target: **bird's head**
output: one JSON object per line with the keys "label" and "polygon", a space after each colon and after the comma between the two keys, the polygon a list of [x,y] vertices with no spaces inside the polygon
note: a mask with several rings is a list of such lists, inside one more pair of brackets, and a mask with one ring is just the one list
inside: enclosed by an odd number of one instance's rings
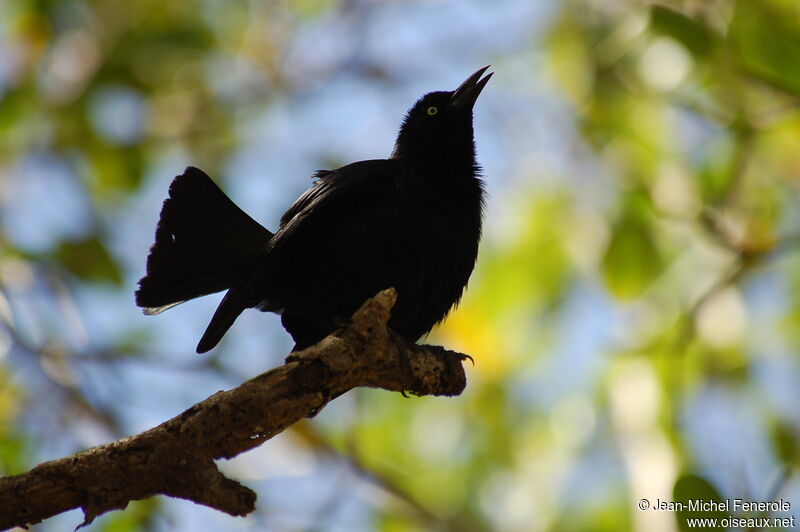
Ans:
{"label": "bird's head", "polygon": [[391,159],[419,159],[428,164],[455,162],[474,165],[475,154],[472,119],[472,109],[478,97],[493,73],[483,76],[489,65],[478,70],[468,78],[455,91],[444,91],[428,93],[418,100],[407,113],[400,130]]}

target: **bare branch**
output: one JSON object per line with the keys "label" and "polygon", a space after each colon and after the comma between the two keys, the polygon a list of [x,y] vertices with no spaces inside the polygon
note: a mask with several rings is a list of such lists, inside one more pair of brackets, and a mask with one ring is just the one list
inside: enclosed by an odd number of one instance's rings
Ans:
{"label": "bare branch", "polygon": [[354,314],[350,324],[306,350],[291,355],[285,364],[246,382],[235,389],[219,392],[159,426],[137,435],[43,464],[22,475],[0,479],[0,528],[31,525],[51,516],[78,507],[83,508],[86,524],[107,511],[125,508],[129,502],[160,494],[191,500],[235,516],[246,515],[254,510],[256,496],[253,491],[222,475],[216,467],[215,459],[230,458],[260,445],[302,418],[315,415],[331,400],[355,387],[366,386],[421,395],[459,395],[467,383],[461,363],[467,356],[432,346],[419,346],[406,341],[385,327],[397,294],[389,288],[369,300]]}

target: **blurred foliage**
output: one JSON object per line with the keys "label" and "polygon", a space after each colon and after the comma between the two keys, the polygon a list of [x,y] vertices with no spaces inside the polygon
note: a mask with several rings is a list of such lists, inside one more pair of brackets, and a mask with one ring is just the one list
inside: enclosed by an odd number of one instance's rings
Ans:
{"label": "blurred foliage", "polygon": [[[558,531],[685,530],[685,514],[637,510],[636,501],[740,498],[760,500],[797,495],[800,424],[795,401],[800,339],[800,8],[795,0],[624,1],[568,0],[555,3],[534,63],[526,49],[496,58],[492,90],[502,91],[503,73],[521,62],[573,118],[574,136],[564,138],[572,155],[544,185],[529,159],[507,162],[520,177],[490,202],[503,201],[504,220],[490,219],[477,270],[463,302],[431,338],[477,359],[466,394],[456,399],[409,399],[379,391],[357,391],[291,432],[294,447],[325,462],[344,463],[355,475],[329,497],[309,488],[297,516],[285,508],[263,510],[288,479],[274,478],[278,488],[259,498],[261,518],[276,530],[336,529],[335,509],[356,500],[370,530],[554,530]],[[301,93],[315,73],[292,77],[284,61],[294,34],[332,17],[357,17],[357,10],[390,8],[379,3],[314,1],[165,3],[153,2],[6,0],[0,3],[0,327],[0,474],[16,474],[46,458],[126,434],[125,406],[101,391],[118,385],[131,359],[166,373],[166,364],[153,355],[152,335],[131,323],[102,339],[86,332],[84,303],[94,296],[130,306],[134,274],[118,241],[122,212],[142,194],[155,167],[177,154],[219,177],[250,132],[241,118],[269,107],[281,95]],[[27,170],[43,158],[56,162],[86,213],[53,219],[52,238],[36,243],[21,237],[5,213],[19,212],[20,193],[40,181]],[[91,529],[108,531],[189,529],[169,501],[144,501],[98,520]],[[231,386],[230,370],[215,356],[198,366],[186,359],[181,371],[210,374]],[[359,64],[349,65],[364,83],[386,83],[382,67]],[[313,524],[280,527],[309,515],[320,516]]]}
{"label": "blurred foliage", "polygon": [[[715,504],[715,508],[722,508],[725,503],[725,501],[709,483],[704,479],[695,475],[683,475],[676,481],[673,493],[673,501],[680,502],[688,506],[690,501],[704,501]],[[692,529],[686,520],[696,518],[711,518],[724,519],[727,515],[726,511],[719,509],[705,512],[699,511],[682,510],[677,512],[680,530],[684,531]],[[721,526],[719,527],[708,527],[711,528],[725,529]]]}
{"label": "blurred foliage", "polygon": [[108,281],[120,286],[123,281],[119,268],[101,241],[95,237],[79,241],[65,241],[60,243],[54,254],[56,261],[79,279],[90,281]]}

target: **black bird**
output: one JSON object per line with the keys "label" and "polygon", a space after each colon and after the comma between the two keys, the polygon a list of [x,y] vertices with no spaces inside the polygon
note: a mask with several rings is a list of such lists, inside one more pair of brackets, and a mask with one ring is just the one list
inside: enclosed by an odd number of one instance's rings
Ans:
{"label": "black bird", "polygon": [[342,325],[365,300],[385,288],[395,287],[399,295],[388,326],[411,342],[430,331],[460,300],[476,261],[481,230],[484,193],[475,151],[472,114],[473,105],[493,73],[481,78],[489,66],[479,69],[454,91],[426,93],[407,113],[389,159],[359,161],[334,170],[317,171],[315,183],[283,214],[277,233],[270,232],[237,207],[201,170],[191,167],[173,180],[163,206],[148,260],[146,276],[140,280],[135,302],[148,314],[156,314],[192,298],[228,289],[197,347],[198,354],[213,349],[243,310],[252,307],[281,314],[282,325],[293,336],[296,350],[312,345]]}

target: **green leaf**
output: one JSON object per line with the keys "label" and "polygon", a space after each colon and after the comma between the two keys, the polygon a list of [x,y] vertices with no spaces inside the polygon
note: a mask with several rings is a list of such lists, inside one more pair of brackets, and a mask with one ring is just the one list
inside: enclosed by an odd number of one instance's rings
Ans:
{"label": "green leaf", "polygon": [[705,203],[713,205],[723,201],[734,180],[735,166],[743,148],[734,136],[725,136],[708,147],[703,155],[703,160],[699,163],[697,176],[701,195]]}
{"label": "green leaf", "polygon": [[662,6],[656,6],[651,9],[650,26],[654,32],[667,35],[680,42],[695,56],[705,56],[711,51],[714,41],[714,36],[709,28],[679,12]]}
{"label": "green leaf", "polygon": [[16,434],[0,434],[0,476],[8,476],[21,474],[27,470],[30,466],[26,450],[30,448],[31,443],[21,436]]}
{"label": "green leaf", "polygon": [[711,503],[716,509],[705,511],[678,510],[675,515],[679,527],[682,531],[697,530],[725,529],[721,526],[711,527],[689,527],[686,519],[713,519],[722,520],[730,513],[723,509],[727,501],[723,500],[714,487],[706,480],[700,476],[689,474],[684,474],[677,479],[673,491],[673,501],[683,503],[684,507],[688,507],[690,501],[698,501],[706,504]]}
{"label": "green leaf", "polygon": [[798,455],[798,444],[794,428],[781,421],[775,421],[770,430],[776,454],[781,462],[788,465],[796,463]]}
{"label": "green leaf", "polygon": [[5,476],[19,474],[25,471],[29,466],[27,453],[31,445],[23,435],[14,429],[14,423],[21,405],[22,399],[19,389],[15,386],[11,376],[4,367],[0,366],[0,476]]}
{"label": "green leaf", "polygon": [[602,269],[607,288],[618,299],[632,299],[640,296],[661,271],[663,267],[662,256],[655,244],[653,232],[644,215],[629,209],[615,224],[612,237],[603,260]]}
{"label": "green leaf", "polygon": [[291,0],[289,3],[290,10],[301,17],[308,18],[315,18],[327,12],[336,7],[339,2],[332,0]]}
{"label": "green leaf", "polygon": [[134,532],[151,529],[153,520],[160,508],[160,501],[155,498],[130,502],[123,512],[113,512],[102,517],[98,521],[98,530],[102,532]]}
{"label": "green leaf", "polygon": [[123,280],[119,267],[108,251],[104,244],[95,236],[84,240],[62,242],[54,254],[55,259],[65,268],[79,278],[88,281],[110,282],[120,287]]}
{"label": "green leaf", "polygon": [[789,4],[782,11],[778,3],[768,1],[738,0],[735,5],[734,13],[730,26],[729,35],[732,49],[737,56],[743,68],[752,75],[784,90],[800,95],[800,18],[797,14],[796,5]]}
{"label": "green leaf", "polygon": [[134,190],[139,186],[144,173],[144,160],[142,151],[136,146],[130,146],[122,148],[103,145],[99,143],[93,143],[87,151],[89,156],[89,180],[92,191],[97,197],[115,198],[118,194]]}

